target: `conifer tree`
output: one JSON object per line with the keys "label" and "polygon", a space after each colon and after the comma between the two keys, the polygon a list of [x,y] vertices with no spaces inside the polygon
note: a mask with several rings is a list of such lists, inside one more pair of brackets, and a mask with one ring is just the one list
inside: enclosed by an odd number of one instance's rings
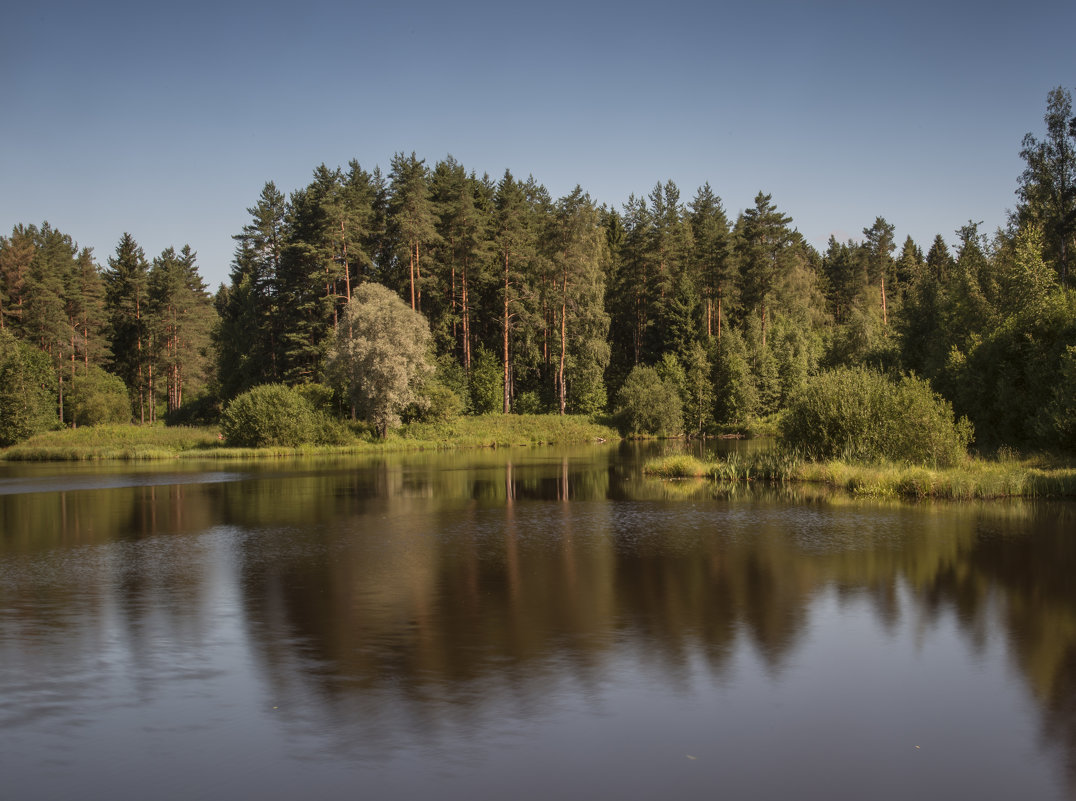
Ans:
{"label": "conifer tree", "polygon": [[109,266],[104,272],[106,309],[108,318],[112,353],[109,370],[123,379],[128,388],[137,419],[144,424],[148,415],[152,414],[150,406],[152,400],[148,391],[151,385],[151,363],[148,334],[148,266],[143,250],[129,233],[124,233],[117,245],[115,255],[108,259]]}
{"label": "conifer tree", "polygon": [[25,289],[36,250],[34,238],[37,229],[19,224],[13,227],[11,237],[0,237],[0,330],[7,329],[20,333],[25,310]]}
{"label": "conifer tree", "polygon": [[1044,231],[1044,256],[1057,270],[1061,285],[1069,283],[1072,256],[1076,243],[1076,136],[1076,118],[1073,114],[1071,93],[1059,86],[1049,92],[1045,117],[1046,137],[1041,141],[1030,133],[1025,135],[1020,154],[1026,165],[1019,179],[1017,194],[1020,201],[1015,216],[1016,228],[1037,224]]}
{"label": "conifer tree", "polygon": [[704,299],[706,331],[707,338],[714,337],[720,339],[723,327],[727,324],[727,315],[736,308],[736,287],[737,267],[732,250],[731,230],[720,198],[714,194],[708,182],[697,191],[690,207],[690,221],[692,233],[694,270],[699,277],[698,283]]}
{"label": "conifer tree", "polygon": [[100,365],[108,354],[108,344],[105,338],[105,330],[107,323],[105,312],[105,289],[100,270],[90,249],[83,248],[74,261],[65,281],[65,306],[71,338],[69,353],[71,378],[75,376],[80,363],[84,373],[91,365]]}
{"label": "conifer tree", "polygon": [[450,157],[436,165],[431,183],[432,198],[440,213],[438,224],[439,241],[438,260],[442,282],[448,287],[438,311],[427,310],[437,336],[456,352],[464,369],[469,371],[474,343],[472,324],[475,312],[476,284],[483,284],[482,268],[492,257],[491,239],[492,218],[491,207],[483,208],[475,197],[481,195],[482,187],[474,175],[467,176],[463,166]]}
{"label": "conifer tree", "polygon": [[605,240],[598,213],[589,196],[577,185],[572,193],[560,199],[556,205],[553,262],[556,267],[558,340],[556,347],[558,357],[555,384],[560,412],[593,413],[603,409],[606,403],[603,375],[609,359],[607,338],[609,318],[604,309],[604,278]]}
{"label": "conifer tree", "polygon": [[265,184],[256,205],[247,209],[252,218],[235,238],[237,246],[231,270],[229,286],[217,295],[215,303],[220,320],[214,334],[218,358],[218,374],[223,398],[228,399],[259,384],[281,381],[279,296],[278,277],[286,235],[285,216],[287,208],[285,198],[271,181]]}
{"label": "conifer tree", "polygon": [[149,292],[153,349],[159,372],[163,379],[167,411],[172,414],[183,405],[185,393],[205,382],[208,364],[207,347],[215,313],[204,283],[197,270],[195,253],[186,244],[178,254],[171,246],[155,259],[149,275]]}
{"label": "conifer tree", "polygon": [[766,344],[768,319],[782,272],[789,267],[790,247],[793,243],[792,231],[787,226],[793,220],[777,210],[770,195],[759,192],[755,199],[755,206],[744,211],[737,225],[739,258],[741,269],[741,296],[747,311],[758,317],[760,324],[760,341],[763,348]]}
{"label": "conifer tree", "polygon": [[893,283],[893,260],[891,254],[895,247],[894,234],[895,227],[879,215],[871,227],[862,229],[865,239],[863,245],[866,258],[867,280],[870,285],[879,287],[881,312],[883,326],[888,326],[889,306],[890,301],[887,297],[887,280],[891,291]]}
{"label": "conifer tree", "polygon": [[421,312],[423,283],[422,268],[422,255],[425,249],[440,240],[436,228],[436,213],[429,195],[429,189],[425,161],[418,159],[414,151],[407,157],[402,152],[394,155],[391,165],[390,178],[391,185],[389,203],[391,224],[400,247],[406,249],[409,274],[406,286],[409,290],[411,308]]}
{"label": "conifer tree", "polygon": [[507,170],[498,185],[494,196],[495,212],[495,230],[494,241],[500,276],[498,280],[501,305],[497,312],[501,325],[501,355],[503,387],[502,412],[508,414],[511,408],[513,371],[512,366],[514,332],[527,311],[527,303],[533,299],[534,288],[531,282],[532,273],[529,269],[536,255],[536,236],[530,223],[527,199],[523,186]]}

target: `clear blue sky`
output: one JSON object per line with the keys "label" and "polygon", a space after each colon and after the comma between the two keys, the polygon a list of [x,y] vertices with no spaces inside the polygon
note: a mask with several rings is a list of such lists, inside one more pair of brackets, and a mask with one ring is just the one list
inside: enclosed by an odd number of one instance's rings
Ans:
{"label": "clear blue sky", "polygon": [[733,218],[764,190],[812,244],[822,250],[829,235],[854,238],[880,214],[926,249],[937,232],[947,238],[970,218],[992,232],[1014,204],[1021,138],[1028,130],[1041,137],[1047,92],[1058,84],[1076,90],[1076,1],[960,3],[895,0],[884,5],[865,2],[609,3],[568,2],[354,3],[325,2],[160,3],[103,1],[17,4],[6,10],[0,32],[0,231],[46,220],[106,261],[124,230],[131,232],[151,258],[167,246],[191,245],[212,288],[226,279],[236,234],[267,179],[287,193],[306,184],[319,163],[387,168],[393,152],[414,150],[431,165],[448,154],[479,173],[533,175],[557,198],[579,184],[598,201],[620,208],[630,193],[646,195],[657,181],[674,180],[686,201],[708,180]]}

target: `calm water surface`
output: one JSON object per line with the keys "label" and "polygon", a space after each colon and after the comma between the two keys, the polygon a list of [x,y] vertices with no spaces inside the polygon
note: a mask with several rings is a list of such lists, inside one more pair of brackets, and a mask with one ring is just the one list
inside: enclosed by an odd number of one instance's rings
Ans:
{"label": "calm water surface", "polygon": [[806,488],[720,495],[705,483],[651,481],[639,476],[643,449],[621,445],[570,449],[519,449],[359,460],[158,467],[0,466],[0,797],[5,799],[484,798],[735,799],[1076,798],[1076,507],[1062,504],[910,504],[855,502]]}

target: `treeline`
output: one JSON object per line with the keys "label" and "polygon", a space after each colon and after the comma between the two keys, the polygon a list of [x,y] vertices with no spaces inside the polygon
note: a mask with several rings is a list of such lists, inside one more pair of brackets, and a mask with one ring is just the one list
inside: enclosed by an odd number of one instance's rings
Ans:
{"label": "treeline", "polygon": [[150,265],[127,234],[104,270],[51,228],[19,227],[0,243],[0,318],[5,328],[49,355],[58,380],[99,365],[123,379],[136,421],[179,410],[197,395],[208,410],[262,383],[331,383],[325,366],[346,306],[357,286],[372,281],[390,288],[426,318],[433,336],[438,383],[459,398],[466,412],[614,412],[639,385],[660,383],[674,412],[664,422],[694,435],[747,424],[778,412],[821,370],[863,365],[896,376],[915,372],[974,421],[979,444],[1076,448],[1076,308],[1070,271],[1076,226],[1076,125],[1069,92],[1058,87],[1048,96],[1045,138],[1024,137],[1016,207],[1005,228],[986,235],[973,220],[959,230],[954,253],[939,234],[925,251],[909,237],[898,246],[894,225],[878,215],[858,240],[830,241],[821,254],[807,243],[769,194],[732,219],[708,183],[686,200],[673,182],[660,183],[617,210],[598,205],[579,187],[557,200],[534,178],[480,175],[449,157],[431,166],[413,153],[395,155],[386,174],[351,161],[345,169],[315,168],[310,184],[285,196],[271,181],[265,185],[239,234],[229,282],[210,303],[189,250],[167,251]]}
{"label": "treeline", "polygon": [[133,420],[149,423],[166,414],[177,414],[186,400],[213,392],[214,354],[210,352],[210,335],[217,322],[211,296],[198,272],[195,255],[188,246],[167,249],[150,263],[132,236],[124,233],[106,267],[101,269],[88,248],[79,248],[71,237],[46,224],[15,226],[10,236],[0,238],[0,442],[8,444],[52,424],[80,425]]}

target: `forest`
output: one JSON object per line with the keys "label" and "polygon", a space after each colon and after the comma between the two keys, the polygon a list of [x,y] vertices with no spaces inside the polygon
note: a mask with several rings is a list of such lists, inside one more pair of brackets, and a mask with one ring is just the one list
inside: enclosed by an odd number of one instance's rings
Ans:
{"label": "forest", "polygon": [[20,224],[0,240],[0,446],[50,428],[110,422],[216,424],[232,400],[266,384],[301,388],[341,422],[368,412],[340,368],[341,331],[354,332],[356,299],[368,284],[387,288],[429,328],[421,337],[429,369],[417,371],[422,385],[384,423],[444,414],[545,413],[616,416],[625,430],[696,436],[752,429],[781,415],[816,377],[849,367],[899,380],[923,380],[973,426],[976,447],[1076,451],[1076,297],[1071,270],[1076,240],[1076,124],[1070,92],[1058,86],[1047,97],[1044,132],[1024,136],[1013,209],[1004,228],[988,233],[972,220],[958,230],[952,251],[939,232],[932,242],[896,241],[893,222],[867,216],[861,238],[829,242],[822,253],[807,243],[775,198],[763,192],[733,220],[708,182],[687,198],[671,180],[615,208],[597,204],[580,186],[556,199],[533,177],[481,175],[450,157],[431,165],[413,153],[396,153],[387,168],[316,166],[309,184],[286,195],[267,181],[238,233],[229,281],[212,294],[199,274],[195,254],[188,245],[148,258],[132,235],[124,232],[105,264],[50,224]]}

